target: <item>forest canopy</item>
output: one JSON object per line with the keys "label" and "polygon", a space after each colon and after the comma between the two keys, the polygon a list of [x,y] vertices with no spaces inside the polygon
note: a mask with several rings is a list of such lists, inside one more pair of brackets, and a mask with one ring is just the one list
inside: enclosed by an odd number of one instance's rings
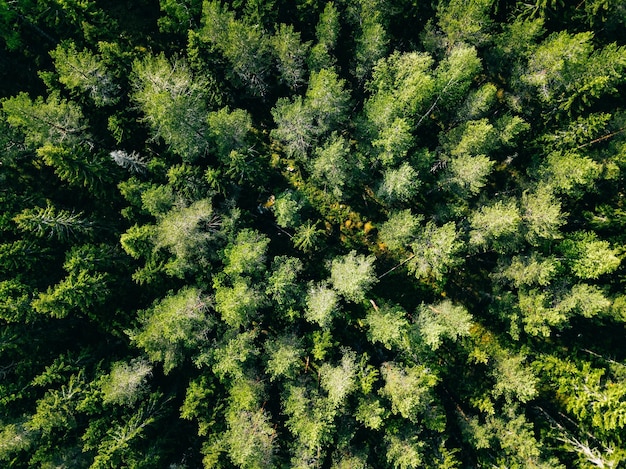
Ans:
{"label": "forest canopy", "polygon": [[626,4],[621,0],[544,1],[394,0],[137,0],[0,0],[0,466],[12,468],[474,468],[626,468],[626,249]]}

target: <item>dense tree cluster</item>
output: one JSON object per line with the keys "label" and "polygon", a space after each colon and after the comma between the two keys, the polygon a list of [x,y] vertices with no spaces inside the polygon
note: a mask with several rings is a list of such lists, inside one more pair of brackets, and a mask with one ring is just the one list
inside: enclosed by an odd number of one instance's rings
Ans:
{"label": "dense tree cluster", "polygon": [[89,0],[0,0],[0,379],[0,466],[19,468],[437,468],[496,467],[507,468],[626,467],[625,243],[626,99],[626,4],[621,0],[544,1],[390,0],[141,0],[132,2]]}

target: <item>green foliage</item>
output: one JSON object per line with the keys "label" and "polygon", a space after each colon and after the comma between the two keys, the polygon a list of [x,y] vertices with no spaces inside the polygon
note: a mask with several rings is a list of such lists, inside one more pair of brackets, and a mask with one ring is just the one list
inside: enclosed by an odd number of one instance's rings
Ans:
{"label": "green foliage", "polygon": [[350,150],[348,142],[340,137],[332,139],[323,146],[315,151],[315,156],[311,163],[311,168],[312,178],[320,187],[329,192],[337,199],[341,201],[344,197],[345,188],[352,180],[351,174],[354,168],[354,162],[350,154]]}
{"label": "green foliage", "polygon": [[[523,414],[519,414],[515,408],[509,406],[502,415],[489,415],[484,423],[479,423],[477,419],[471,419],[468,426],[470,431],[473,445],[478,449],[487,449],[499,448],[497,455],[499,465],[511,467],[535,467],[545,469],[552,467],[564,468],[554,459],[544,456],[545,451],[542,444],[535,439],[532,425]],[[485,460],[491,459],[489,455],[485,455]]]}
{"label": "green foliage", "polygon": [[97,107],[117,104],[119,100],[120,86],[115,82],[113,77],[99,57],[87,50],[78,51],[75,44],[69,43],[66,47],[60,45],[50,53],[61,83],[71,90],[79,90],[89,96]]}
{"label": "green foliage", "polygon": [[[213,371],[221,381],[226,382],[229,378],[236,381],[239,393],[238,397],[238,401],[249,402],[256,402],[258,391],[255,386],[251,386],[246,382],[241,383],[247,370],[245,367],[247,361],[259,354],[259,350],[255,347],[254,342],[257,336],[257,331],[251,330],[243,333],[230,332],[223,339],[219,346],[212,351],[214,363],[212,367]],[[250,405],[243,405],[242,408],[250,408]]]}
{"label": "green foliage", "polygon": [[463,245],[459,238],[456,226],[454,222],[449,222],[440,227],[436,226],[432,221],[429,221],[419,234],[416,240],[410,244],[413,255],[408,264],[408,270],[418,278],[433,278],[438,281],[443,281],[449,270],[459,265],[463,261],[456,256],[461,250]]}
{"label": "green foliage", "polygon": [[266,250],[270,240],[259,233],[251,230],[243,230],[238,233],[237,237],[233,243],[226,247],[224,251],[224,273],[232,277],[240,275],[256,276],[265,271]]}
{"label": "green foliage", "polygon": [[192,259],[202,262],[202,256],[208,244],[214,237],[219,225],[219,221],[215,215],[210,201],[205,198],[194,203],[188,207],[174,208],[161,218],[156,226],[155,241],[155,249],[166,249],[174,256],[168,267],[172,275],[180,276],[190,269],[194,268],[196,264]]}
{"label": "green foliage", "polygon": [[284,411],[287,417],[286,425],[290,432],[295,436],[299,451],[311,458],[316,458],[321,448],[331,442],[331,432],[334,427],[333,419],[335,414],[334,406],[325,398],[313,390],[308,392],[303,386],[292,385],[287,388],[285,397],[283,401]]}
{"label": "green foliage", "polygon": [[612,272],[617,269],[620,264],[620,259],[617,250],[611,249],[610,244],[606,241],[597,239],[597,234],[586,232],[577,232],[569,238],[565,240],[559,245],[559,249],[565,257],[567,264],[575,276],[581,279],[596,279],[602,275]]}
{"label": "green foliage", "polygon": [[142,455],[133,447],[144,434],[145,430],[155,423],[159,415],[158,395],[151,395],[147,400],[136,412],[107,430],[106,434],[97,446],[97,453],[93,461],[92,467],[96,469],[112,467],[127,463],[138,467],[142,464],[155,464],[159,458],[146,458],[146,455]]}
{"label": "green foliage", "polygon": [[272,210],[276,217],[276,223],[283,228],[293,228],[300,225],[300,216],[299,212],[302,207],[302,203],[298,196],[291,191],[285,191],[275,198],[274,203],[272,206]]}
{"label": "green foliage", "polygon": [[480,119],[492,109],[496,102],[498,90],[493,83],[488,83],[475,90],[471,91],[458,113],[459,118],[470,120],[475,119]]}
{"label": "green foliage", "polygon": [[478,248],[487,249],[491,248],[498,252],[509,252],[515,249],[519,241],[519,232],[522,218],[515,200],[510,199],[508,200],[499,200],[492,204],[483,206],[477,211],[473,213],[470,222],[471,226],[470,237],[470,244]]}
{"label": "green foliage", "polygon": [[139,106],[156,139],[162,138],[169,145],[173,151],[187,161],[192,161],[208,152],[207,126],[206,121],[208,112],[206,108],[205,91],[207,87],[199,77],[194,77],[188,66],[182,61],[171,62],[163,55],[147,56],[142,60],[136,60],[133,64],[133,98]]}
{"label": "green foliage", "polygon": [[444,338],[450,339],[454,341],[460,337],[469,336],[472,323],[472,317],[466,309],[461,305],[454,305],[451,301],[447,300],[435,305],[421,305],[418,309],[418,314],[416,322],[420,336],[427,346],[433,350],[437,350],[442,344]]}
{"label": "green foliage", "polygon": [[47,165],[53,168],[56,175],[62,180],[68,182],[71,186],[87,188],[90,192],[98,194],[103,192],[104,186],[111,182],[111,169],[108,159],[102,155],[96,154],[90,154],[90,149],[85,146],[71,148],[59,146],[54,146],[50,144],[47,144],[37,149],[36,153],[42,160]]}
{"label": "green foliage", "polygon": [[125,252],[132,257],[136,259],[143,257],[148,257],[152,251],[154,242],[154,237],[156,233],[154,225],[134,225],[120,236],[120,243]]}
{"label": "green foliage", "polygon": [[387,412],[381,405],[380,401],[377,399],[363,400],[360,402],[355,414],[355,418],[366,427],[377,431],[383,425],[385,416]]}
{"label": "green foliage", "polygon": [[0,318],[7,323],[16,322],[30,322],[33,318],[33,314],[30,305],[32,292],[27,286],[14,279],[4,280],[0,282]]}
{"label": "green foliage", "polygon": [[274,36],[270,39],[270,43],[274,50],[274,54],[276,58],[280,80],[291,89],[295,90],[303,86],[306,81],[305,73],[306,73],[305,67],[306,57],[308,53],[308,43],[302,43],[300,33],[295,31],[292,25],[280,24]]}
{"label": "green foliage", "polygon": [[382,181],[377,192],[378,196],[388,203],[407,203],[417,195],[421,184],[417,171],[408,163],[404,163],[396,169],[388,169],[384,172]]}
{"label": "green foliage", "polygon": [[405,419],[415,422],[419,420],[420,416],[432,402],[432,388],[437,384],[438,380],[436,376],[427,368],[419,365],[415,366],[405,367],[399,364],[392,362],[387,362],[382,364],[381,369],[381,374],[386,384],[380,389],[379,394],[390,401],[392,413],[401,415]]}
{"label": "green foliage", "polygon": [[334,65],[335,59],[331,54],[335,48],[337,43],[340,30],[340,18],[338,10],[333,2],[327,2],[322,13],[320,15],[315,31],[317,42],[311,47],[308,60],[309,66],[312,71],[318,71],[325,68],[330,68]]}
{"label": "green foliage", "polygon": [[420,225],[421,218],[412,214],[409,209],[403,210],[391,213],[386,221],[379,227],[378,232],[381,242],[392,251],[401,251],[407,247],[417,236]]}
{"label": "green foliage", "polygon": [[13,423],[6,423],[2,422],[2,429],[0,432],[0,461],[6,461],[11,460],[14,455],[22,451],[28,451],[32,443],[32,437],[30,433],[21,422]]}
{"label": "green foliage", "polygon": [[560,270],[560,262],[553,256],[545,258],[536,253],[534,253],[529,256],[514,256],[509,265],[503,266],[498,275],[504,278],[517,288],[534,285],[545,286],[549,285],[552,280]]}
{"label": "green foliage", "polygon": [[270,69],[271,59],[269,41],[263,29],[235,19],[235,15],[225,7],[214,1],[204,1],[203,6],[203,37],[214,45],[229,62],[232,68],[231,73],[231,78],[236,85],[248,87],[254,95],[265,96],[268,91],[268,73]]}
{"label": "green foliage", "polygon": [[601,49],[594,50],[592,32],[583,32],[571,35],[567,30],[552,34],[541,43],[530,60],[528,66],[528,71],[521,79],[536,88],[539,99],[566,111],[570,111],[586,107],[607,93],[611,94],[616,91],[615,85],[622,82],[622,74],[626,64],[623,48],[612,43]]}
{"label": "green foliage", "polygon": [[197,288],[185,288],[156,302],[153,307],[141,313],[140,318],[141,328],[129,332],[129,337],[134,344],[144,350],[152,361],[162,362],[164,373],[168,373],[181,364],[187,354],[192,351],[202,342],[213,327],[214,321],[207,313],[207,300]]}
{"label": "green foliage", "polygon": [[340,363],[336,367],[325,362],[319,369],[321,387],[327,392],[329,403],[333,406],[338,406],[344,402],[349,394],[356,388],[356,371],[357,366],[355,353],[349,350],[344,350]]}
{"label": "green foliage", "polygon": [[42,292],[33,300],[32,305],[37,312],[49,315],[56,318],[64,318],[74,314],[83,316],[93,314],[95,308],[103,305],[108,300],[111,293],[107,280],[108,276],[103,273],[91,273],[81,269],[78,273],[72,273],[56,285],[48,288],[46,292]]}
{"label": "green foliage", "polygon": [[376,62],[383,57],[387,50],[388,38],[384,27],[379,18],[380,14],[378,10],[375,6],[376,2],[369,4],[366,2],[360,2],[359,22],[360,28],[360,34],[356,37],[355,56],[356,65],[355,68],[355,74],[356,78],[362,81],[367,78]]}
{"label": "green foliage", "polygon": [[277,338],[276,340],[266,342],[265,346],[268,357],[266,370],[272,381],[278,378],[287,377],[293,377],[295,370],[301,363],[301,359],[304,351],[299,347],[298,339],[292,335],[287,337]]}
{"label": "green foliage", "polygon": [[264,299],[261,293],[252,287],[249,282],[242,278],[238,278],[233,281],[232,287],[219,284],[216,285],[215,298],[215,309],[221,316],[223,321],[231,327],[236,328],[249,325],[255,319],[259,309],[262,305]]}
{"label": "green foliage", "polygon": [[319,132],[318,128],[315,124],[315,117],[312,111],[299,96],[292,101],[287,98],[280,98],[272,110],[272,115],[276,124],[276,128],[272,130],[272,136],[279,141],[280,141],[286,154],[290,156],[303,157],[307,154],[316,137]]}
{"label": "green foliage", "polygon": [[426,106],[434,94],[435,90],[434,78],[429,73],[433,62],[432,58],[426,54],[416,52],[401,54],[396,52],[386,58],[379,61],[373,69],[372,79],[368,85],[372,95],[365,105],[366,115],[378,131],[392,125],[398,117],[411,117],[426,110]]}
{"label": "green foliage", "polygon": [[304,314],[305,319],[310,322],[314,322],[324,328],[328,328],[332,320],[338,309],[338,304],[339,300],[337,292],[323,284],[318,285],[313,285],[309,288],[306,299],[306,308]]}
{"label": "green foliage", "polygon": [[544,240],[552,240],[562,238],[559,229],[565,222],[566,214],[562,212],[560,202],[555,196],[548,185],[540,185],[533,193],[524,193],[522,197],[522,206],[523,212],[522,216],[526,229],[525,237],[530,244],[537,245]]}
{"label": "green foliage", "polygon": [[559,289],[552,292],[538,289],[522,290],[519,294],[519,307],[522,313],[525,331],[530,334],[548,336],[551,332],[550,327],[561,329],[567,327],[571,317],[578,315],[588,318],[594,317],[607,312],[611,303],[597,287],[582,283],[574,285],[571,289]]}
{"label": "green foliage", "polygon": [[13,127],[21,130],[24,135],[24,142],[30,147],[35,149],[46,145],[71,147],[87,141],[90,137],[86,134],[87,126],[80,108],[73,102],[61,99],[57,93],[50,94],[45,101],[41,96],[32,101],[26,93],[21,93],[16,96],[2,101],[2,106],[8,123]]}
{"label": "green foliage", "polygon": [[0,0],[0,105],[0,461],[6,467],[134,467],[455,468],[462,467],[551,468],[619,467],[625,463],[626,370],[621,337],[626,314],[622,259],[626,221],[623,197],[626,139],[624,30],[626,7],[617,0],[495,2],[491,0],[392,1],[164,0],[157,2],[97,2],[93,0]]}
{"label": "green foliage", "polygon": [[556,152],[550,153],[540,167],[539,172],[542,181],[554,192],[564,194],[570,194],[574,196],[589,189],[598,178],[601,172],[601,166],[588,156],[572,151],[566,152]]}
{"label": "green foliage", "polygon": [[167,32],[177,32],[186,33],[188,29],[195,25],[200,14],[202,3],[200,0],[159,0],[160,8],[162,15],[158,20],[159,30]]}
{"label": "green foliage", "polygon": [[480,155],[472,156],[468,154],[463,154],[451,160],[448,166],[450,177],[445,181],[446,185],[450,184],[455,187],[461,197],[478,194],[485,185],[487,178],[492,171],[495,162],[484,155]]}
{"label": "green foliage", "polygon": [[241,411],[234,413],[229,413],[227,419],[229,428],[226,434],[225,438],[229,456],[238,467],[256,469],[260,469],[272,466],[274,448],[273,443],[276,436],[267,412],[261,409],[256,411]]}
{"label": "green foliage", "polygon": [[391,435],[386,438],[387,444],[386,459],[393,467],[401,469],[414,469],[422,466],[424,462],[423,457],[423,443],[419,441],[418,436],[404,436]]}
{"label": "green foliage", "polygon": [[146,360],[136,359],[129,363],[123,362],[117,362],[113,364],[110,374],[103,379],[101,384],[102,396],[104,404],[115,404],[131,406],[138,400],[142,398],[142,396],[146,391],[146,379],[151,375],[152,369]]}
{"label": "green foliage", "polygon": [[173,207],[176,201],[175,195],[170,185],[158,185],[145,190],[141,195],[142,208],[152,215],[156,217],[163,215],[170,211]]}
{"label": "green foliage", "polygon": [[537,384],[537,380],[531,369],[523,365],[525,357],[518,355],[509,355],[511,356],[498,357],[493,373],[496,383],[493,389],[494,397],[504,396],[507,401],[512,402],[516,400],[523,403],[527,402],[535,397],[537,392],[536,388]]}
{"label": "green foliage", "polygon": [[[436,106],[454,111],[456,106],[460,104],[467,93],[474,79],[481,69],[481,62],[477,55],[476,48],[463,44],[458,44],[453,47],[442,62],[440,63],[435,71],[435,87],[438,93],[436,99],[429,109],[429,113]],[[423,115],[420,119],[421,121],[428,113]]]}
{"label": "green foliage", "polygon": [[217,111],[209,113],[207,119],[209,130],[209,134],[215,145],[217,154],[223,162],[227,162],[232,151],[247,150],[248,146],[249,135],[252,130],[252,119],[248,112],[239,108],[232,111],[226,106]]}
{"label": "green foliage", "polygon": [[439,25],[445,34],[449,45],[452,46],[463,42],[474,45],[480,45],[488,40],[488,32],[492,22],[489,15],[490,11],[493,6],[493,0],[482,0],[474,2],[467,2],[463,0],[452,0],[448,2],[440,1],[438,7],[438,11]]}
{"label": "green foliage", "polygon": [[333,259],[331,266],[331,280],[333,288],[348,301],[357,302],[364,300],[368,291],[377,281],[374,271],[374,257],[361,255],[357,254],[356,251],[351,251],[349,254]]}
{"label": "green foliage", "polygon": [[368,311],[367,315],[364,321],[368,328],[368,339],[373,343],[380,343],[386,348],[390,350],[396,347],[402,349],[407,348],[408,333],[409,323],[406,316],[406,312],[400,307],[396,305],[389,305],[385,304],[378,307],[373,303],[374,308]]}
{"label": "green foliage", "polygon": [[299,226],[296,230],[292,239],[294,246],[306,253],[315,250],[318,246],[318,242],[323,232],[323,230],[317,228],[316,224],[309,221],[308,222]]}
{"label": "green foliage", "polygon": [[372,146],[379,151],[378,157],[383,165],[392,165],[397,163],[403,159],[407,154],[413,142],[413,138],[410,125],[406,118],[396,117],[391,124],[380,131],[377,139],[372,141]]}
{"label": "green foliage", "polygon": [[346,81],[340,78],[335,70],[331,69],[323,69],[318,72],[311,73],[307,90],[305,96],[305,102],[313,114],[319,129],[319,133],[326,133],[345,122],[350,98],[349,92],[346,89]]}
{"label": "green foliage", "polygon": [[300,303],[303,295],[303,290],[298,283],[298,277],[304,268],[301,260],[294,257],[281,256],[273,258],[272,267],[272,272],[267,281],[266,292],[278,306],[285,309],[293,307]]}

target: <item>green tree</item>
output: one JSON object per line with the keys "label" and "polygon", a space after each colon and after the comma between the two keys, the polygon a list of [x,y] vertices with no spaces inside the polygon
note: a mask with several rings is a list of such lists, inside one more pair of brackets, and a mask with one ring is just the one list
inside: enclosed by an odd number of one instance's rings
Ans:
{"label": "green tree", "polygon": [[356,374],[357,370],[356,357],[355,352],[348,350],[344,350],[340,363],[336,367],[326,363],[322,364],[319,368],[319,373],[321,382],[321,386],[328,394],[329,403],[334,406],[338,406],[344,402],[349,394],[356,388]]}
{"label": "green tree", "polygon": [[297,228],[292,239],[294,246],[298,249],[306,253],[313,251],[319,248],[318,243],[324,231],[318,228],[316,223],[308,221]]}
{"label": "green tree", "polygon": [[302,43],[300,33],[295,31],[292,25],[281,24],[278,27],[276,33],[271,37],[270,41],[277,63],[280,80],[292,90],[296,90],[306,83],[306,70],[305,65],[309,47],[309,43]]}
{"label": "green tree", "polygon": [[384,362],[381,367],[381,374],[385,383],[379,392],[380,396],[387,398],[391,403],[391,407],[392,413],[401,415],[405,419],[415,422],[419,421],[419,417],[431,403],[433,398],[432,393],[432,388],[437,384],[438,380],[437,376],[430,371],[426,366],[421,365],[406,367],[400,364],[393,362]]}
{"label": "green tree", "polygon": [[532,192],[527,192],[522,195],[522,217],[526,230],[525,237],[528,242],[533,245],[538,245],[543,240],[552,240],[561,238],[560,227],[564,225],[567,214],[562,212],[560,203],[548,185],[540,185]]}
{"label": "green tree", "polygon": [[33,294],[32,289],[27,286],[16,279],[4,280],[0,282],[0,318],[6,323],[10,323],[14,322],[23,323],[32,321],[35,317],[31,308],[31,298]]}
{"label": "green tree", "polygon": [[374,271],[374,256],[357,255],[356,251],[351,251],[349,254],[333,259],[331,266],[331,281],[333,288],[347,300],[353,302],[359,302],[365,299],[367,292],[377,281]]}
{"label": "green tree", "polygon": [[355,163],[354,159],[351,155],[351,150],[348,142],[343,137],[333,137],[323,147],[319,148],[315,151],[315,156],[311,163],[311,178],[323,189],[330,192],[336,199],[341,200],[345,197],[345,190],[350,187],[353,179],[352,174],[355,168]]}
{"label": "green tree", "polygon": [[459,337],[469,336],[472,323],[472,316],[463,305],[454,305],[449,299],[434,305],[421,305],[418,309],[416,322],[419,335],[429,348],[436,350],[442,345],[443,339],[447,338],[455,342]]}
{"label": "green tree", "polygon": [[520,212],[514,199],[507,200],[499,200],[492,204],[483,206],[472,214],[470,221],[471,228],[470,235],[470,244],[478,248],[487,249],[491,248],[497,252],[509,252],[515,250],[519,242],[519,231],[522,219]]}
{"label": "green tree", "polygon": [[439,26],[445,34],[449,47],[462,43],[472,44],[478,46],[488,41],[489,35],[489,30],[492,24],[492,21],[489,14],[494,4],[493,0],[482,0],[470,3],[462,0],[452,0],[448,2],[440,1],[438,5],[438,9],[437,13]]}
{"label": "green tree", "polygon": [[238,467],[256,469],[271,467],[273,463],[274,443],[276,432],[272,425],[267,412],[262,409],[254,411],[245,411],[231,412],[227,414],[228,429],[225,436],[229,457]]}
{"label": "green tree", "polygon": [[346,121],[350,98],[349,92],[346,88],[346,81],[340,78],[335,70],[331,69],[323,69],[318,72],[311,73],[309,84],[305,96],[306,103],[313,113],[317,122],[320,133],[327,133]]}
{"label": "green tree", "polygon": [[566,31],[560,31],[550,35],[541,43],[529,61],[527,73],[521,78],[527,83],[536,88],[539,100],[566,111],[574,111],[588,106],[606,94],[615,94],[617,84],[622,82],[623,71],[626,66],[623,48],[613,43],[602,48],[594,49],[592,32],[581,32],[573,35]]}
{"label": "green tree", "polygon": [[292,384],[287,387],[283,405],[284,412],[287,417],[286,426],[296,439],[295,455],[292,459],[292,464],[299,460],[319,461],[321,452],[324,447],[331,443],[334,426],[335,408],[329,401],[313,389],[306,389],[305,387]]}
{"label": "green tree", "polygon": [[421,183],[418,172],[409,164],[405,162],[397,168],[391,168],[384,170],[383,177],[376,194],[389,204],[400,203],[407,203],[417,196]]}
{"label": "green tree", "polygon": [[177,32],[185,34],[190,29],[196,26],[201,12],[202,2],[198,0],[159,0],[160,8],[162,15],[158,20],[159,30],[167,32]]}
{"label": "green tree", "polygon": [[265,344],[265,349],[268,356],[266,371],[269,375],[272,381],[278,378],[292,378],[296,375],[296,370],[301,367],[304,351],[301,346],[300,341],[296,336],[290,335],[283,337],[279,337],[273,340],[268,340]]}
{"label": "green tree", "polygon": [[216,283],[215,288],[215,309],[221,316],[223,321],[231,327],[236,328],[243,326],[247,326],[257,318],[259,308],[263,305],[265,299],[263,294],[248,283],[246,279],[239,277],[232,282],[232,287],[220,283]]}
{"label": "green tree", "polygon": [[254,277],[263,273],[267,269],[265,264],[267,247],[270,240],[261,234],[252,230],[244,229],[238,233],[236,238],[233,243],[228,245],[224,251],[224,273],[230,276],[235,277],[239,275],[246,275]]}
{"label": "green tree", "polygon": [[214,327],[215,321],[208,313],[208,300],[198,289],[186,287],[159,300],[149,309],[142,311],[139,318],[141,326],[137,329],[129,332],[129,337],[134,344],[146,352],[151,361],[162,362],[164,373],[169,373],[183,362],[186,356],[196,350]]}
{"label": "green tree", "polygon": [[115,81],[113,77],[100,57],[87,50],[78,51],[74,42],[66,45],[60,45],[50,53],[61,83],[71,90],[79,90],[89,96],[97,107],[117,104],[120,98],[120,86]]}
{"label": "green tree", "polygon": [[114,363],[109,374],[104,377],[101,383],[102,399],[105,404],[116,404],[130,406],[143,397],[143,394],[147,391],[146,380],[150,377],[152,370],[151,366],[146,360],[140,359],[135,359],[128,362],[118,362]]}
{"label": "green tree", "polygon": [[234,13],[215,1],[208,1],[203,3],[203,22],[202,37],[217,48],[229,62],[231,66],[231,78],[236,85],[244,86],[251,90],[254,95],[265,96],[269,90],[268,78],[271,67],[271,58],[269,38],[260,25],[253,25],[236,19]]}
{"label": "green tree", "polygon": [[336,60],[332,54],[337,44],[340,30],[340,14],[334,2],[327,2],[322,13],[321,13],[315,30],[315,34],[317,41],[310,49],[308,60],[309,66],[312,71],[317,71],[334,66]]}
{"label": "green tree", "polygon": [[162,54],[157,56],[149,55],[133,63],[133,98],[139,106],[156,139],[162,138],[172,151],[187,161],[193,161],[197,158],[205,155],[208,150],[207,101],[204,91],[208,88],[201,78],[194,76],[186,63],[181,60],[171,62]]}
{"label": "green tree", "polygon": [[419,233],[417,237],[410,245],[413,252],[413,256],[407,265],[409,272],[413,273],[417,278],[433,278],[438,281],[444,280],[447,273],[453,268],[461,264],[462,260],[457,257],[464,245],[459,238],[459,234],[455,222],[449,222],[440,227],[429,220]]}
{"label": "green tree", "polygon": [[51,93],[45,101],[41,96],[32,101],[27,94],[22,92],[16,96],[2,101],[2,106],[6,116],[6,121],[13,127],[21,130],[24,135],[25,144],[34,149],[47,145],[71,148],[90,141],[90,137],[87,131],[87,123],[79,107],[75,103],[60,98],[58,93]]}
{"label": "green tree", "polygon": [[271,273],[268,277],[267,282],[266,292],[280,309],[290,311],[302,302],[304,290],[300,284],[298,278],[303,270],[303,264],[301,260],[294,257],[278,256],[273,259]]}
{"label": "green tree", "polygon": [[409,324],[406,311],[400,306],[391,304],[384,304],[379,307],[374,303],[372,303],[373,309],[369,310],[365,318],[364,322],[368,327],[368,339],[373,343],[380,343],[386,348],[390,350],[395,348],[404,349],[408,347],[408,338]]}
{"label": "green tree", "polygon": [[112,293],[109,284],[110,276],[100,272],[92,273],[81,269],[78,273],[71,272],[67,277],[57,284],[48,288],[46,292],[42,292],[33,300],[32,305],[37,312],[49,315],[56,318],[64,318],[72,315],[87,316],[97,316],[98,307],[102,307],[110,298]]}
{"label": "green tree", "polygon": [[304,314],[305,319],[310,322],[315,322],[324,328],[328,328],[334,316],[337,312],[339,299],[336,291],[323,284],[313,285],[309,288],[306,299],[306,308]]}
{"label": "green tree", "polygon": [[596,279],[602,275],[613,272],[617,269],[621,262],[616,249],[612,249],[607,241],[597,239],[597,234],[586,232],[578,232],[562,242],[559,246],[559,250],[564,254],[566,261],[573,275],[581,279]]}
{"label": "green tree", "polygon": [[407,209],[390,213],[387,220],[378,228],[378,235],[381,241],[386,247],[392,251],[402,251],[407,248],[412,241],[417,238],[420,227],[421,217],[412,214],[410,209]]}
{"label": "green tree", "polygon": [[222,162],[228,162],[232,151],[247,151],[250,145],[250,139],[249,135],[252,130],[252,119],[249,113],[242,109],[235,109],[231,111],[227,106],[217,111],[208,113],[207,119],[209,130],[209,134],[215,146],[218,155]]}
{"label": "green tree", "polygon": [[168,250],[173,256],[167,266],[168,271],[175,276],[182,276],[186,272],[194,269],[208,260],[208,254],[207,250],[209,242],[213,240],[221,222],[214,213],[210,200],[202,199],[192,204],[188,207],[174,208],[162,217],[156,226],[154,242],[155,248]]}
{"label": "green tree", "polygon": [[83,218],[81,213],[69,212],[65,210],[58,210],[48,203],[47,208],[26,209],[14,217],[14,220],[20,230],[34,235],[38,237],[46,236],[50,238],[54,237],[60,240],[66,240],[74,236],[84,235],[90,233],[93,223],[87,219]]}
{"label": "green tree", "polygon": [[271,208],[276,217],[276,222],[280,227],[287,228],[294,228],[300,225],[301,218],[300,213],[304,203],[298,195],[292,191],[288,190],[275,197],[274,202]]}
{"label": "green tree", "polygon": [[387,126],[379,131],[378,138],[372,141],[372,146],[378,150],[378,158],[384,166],[390,166],[398,163],[406,157],[413,143],[414,138],[411,132],[411,127],[408,120],[403,117],[397,117]]}

